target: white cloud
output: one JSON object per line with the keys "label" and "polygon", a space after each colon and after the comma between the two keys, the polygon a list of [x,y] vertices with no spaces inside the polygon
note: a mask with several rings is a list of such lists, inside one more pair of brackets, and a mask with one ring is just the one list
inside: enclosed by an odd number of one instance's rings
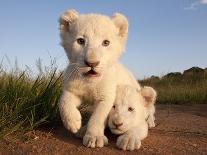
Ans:
{"label": "white cloud", "polygon": [[200,3],[203,4],[207,4],[207,0],[201,0]]}
{"label": "white cloud", "polygon": [[183,8],[186,10],[196,10],[198,5],[199,5],[199,2],[193,2],[195,3],[191,3],[190,6]]}
{"label": "white cloud", "polygon": [[187,7],[183,8],[186,10],[196,10],[199,6],[200,5],[207,5],[207,0],[196,0],[196,1],[192,3]]}

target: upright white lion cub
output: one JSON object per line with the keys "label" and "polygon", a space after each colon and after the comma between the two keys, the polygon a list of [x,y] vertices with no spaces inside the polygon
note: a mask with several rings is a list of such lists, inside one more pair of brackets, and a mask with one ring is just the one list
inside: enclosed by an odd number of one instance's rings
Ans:
{"label": "upright white lion cub", "polygon": [[117,87],[117,94],[115,102],[109,114],[108,121],[108,125],[113,134],[120,134],[122,135],[118,137],[116,144],[118,148],[125,150],[130,150],[139,149],[141,145],[141,140],[142,140],[147,136],[148,132],[148,123],[151,128],[152,123],[154,126],[154,115],[155,109],[154,105],[156,98],[156,92],[153,88],[149,87],[145,87],[140,90],[137,91],[137,89],[133,87],[126,85],[121,85]]}
{"label": "upright white lion cub", "polygon": [[117,62],[124,49],[124,45],[127,38],[128,30],[128,22],[125,16],[118,13],[115,14],[111,17],[95,14],[83,14],[79,15],[77,11],[73,10],[67,10],[60,18],[60,31],[61,41],[69,60],[69,64],[65,72],[63,90],[59,105],[60,114],[64,125],[67,129],[74,133],[78,132],[81,126],[81,115],[78,107],[85,101],[89,102],[94,105],[93,112],[89,120],[85,136],[83,138],[83,144],[88,147],[102,147],[107,143],[107,139],[104,134],[105,123],[108,115],[113,105],[116,95],[116,87],[120,84],[125,84],[133,86],[140,90],[140,87],[133,75],[125,68]]}

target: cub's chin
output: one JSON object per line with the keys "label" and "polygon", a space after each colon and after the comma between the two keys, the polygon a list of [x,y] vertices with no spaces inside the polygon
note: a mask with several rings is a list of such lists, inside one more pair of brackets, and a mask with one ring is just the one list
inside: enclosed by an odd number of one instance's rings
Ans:
{"label": "cub's chin", "polygon": [[118,128],[110,128],[111,132],[114,134],[119,135],[125,133],[125,131]]}

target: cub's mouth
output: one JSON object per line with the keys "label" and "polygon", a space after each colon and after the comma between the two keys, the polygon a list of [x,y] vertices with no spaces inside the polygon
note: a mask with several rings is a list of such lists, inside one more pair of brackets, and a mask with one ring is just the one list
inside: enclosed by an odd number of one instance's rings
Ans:
{"label": "cub's mouth", "polygon": [[91,68],[92,69],[87,72],[83,74],[85,75],[83,76],[90,77],[99,77],[101,75],[97,72],[93,70],[95,69]]}
{"label": "cub's mouth", "polygon": [[111,132],[115,134],[123,134],[125,132],[121,130],[122,129],[116,128],[110,128]]}

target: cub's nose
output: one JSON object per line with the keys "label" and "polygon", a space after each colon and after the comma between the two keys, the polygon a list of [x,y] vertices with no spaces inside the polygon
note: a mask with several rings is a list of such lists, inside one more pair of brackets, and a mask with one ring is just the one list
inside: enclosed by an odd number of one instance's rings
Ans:
{"label": "cub's nose", "polygon": [[99,65],[100,62],[99,61],[95,62],[89,62],[85,60],[84,62],[87,66],[91,67],[95,67]]}
{"label": "cub's nose", "polygon": [[122,123],[118,123],[112,122],[115,127],[118,128],[124,124]]}

